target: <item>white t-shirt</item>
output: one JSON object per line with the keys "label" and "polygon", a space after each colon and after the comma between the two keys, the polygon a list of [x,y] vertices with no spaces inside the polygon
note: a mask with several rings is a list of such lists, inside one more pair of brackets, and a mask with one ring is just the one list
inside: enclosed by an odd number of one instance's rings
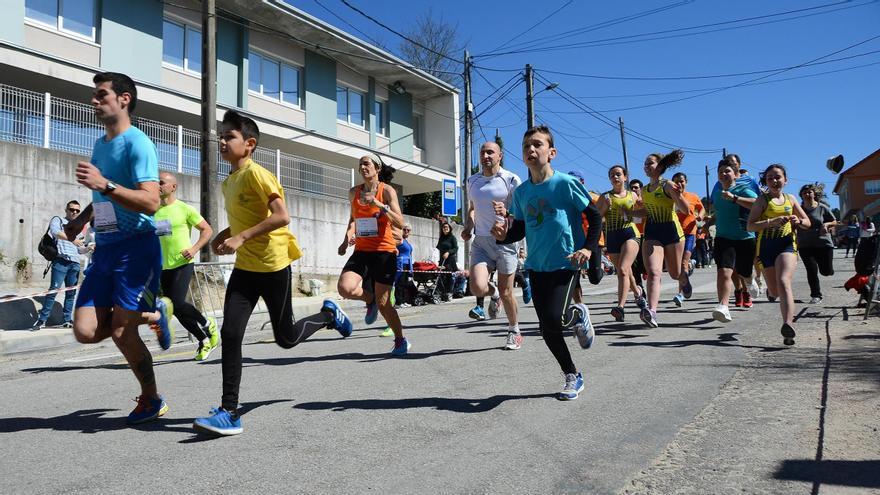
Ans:
{"label": "white t-shirt", "polygon": [[495,223],[503,218],[494,214],[492,201],[502,201],[508,209],[512,200],[514,190],[521,182],[520,177],[501,167],[496,175],[487,177],[481,173],[473,175],[468,178],[468,199],[474,204],[475,214],[475,235],[486,236],[491,235],[491,229]]}

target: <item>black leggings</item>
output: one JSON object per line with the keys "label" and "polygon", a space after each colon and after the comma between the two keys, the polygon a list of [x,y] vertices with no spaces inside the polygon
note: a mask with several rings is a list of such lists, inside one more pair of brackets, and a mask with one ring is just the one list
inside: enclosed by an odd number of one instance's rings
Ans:
{"label": "black leggings", "polygon": [[160,280],[161,284],[161,291],[163,295],[170,298],[174,306],[174,315],[193,337],[200,341],[204,341],[208,337],[205,331],[207,320],[186,298],[194,271],[193,264],[188,263],[182,266],[172,269],[162,271]]}
{"label": "black leggings", "polygon": [[291,271],[289,266],[279,271],[264,273],[252,272],[234,268],[226,288],[224,308],[224,319],[221,331],[223,345],[222,360],[223,384],[222,407],[229,411],[235,411],[238,405],[238,399],[242,370],[242,344],[248,321],[259,298],[263,298],[268,311],[276,343],[282,348],[289,349],[304,341],[321,328],[333,326],[333,316],[328,312],[323,311],[294,323],[292,308]]}
{"label": "black leggings", "polygon": [[800,256],[804,263],[807,272],[807,276],[811,294],[811,297],[822,297],[821,289],[818,274],[825,276],[830,276],[834,274],[833,265],[833,247],[799,247],[798,251]]}
{"label": "black leggings", "polygon": [[576,373],[577,370],[573,362],[563,334],[564,329],[571,326],[576,319],[578,312],[570,308],[571,300],[580,277],[580,272],[572,270],[558,270],[550,272],[530,271],[530,282],[532,287],[533,303],[539,322],[539,328],[547,346],[556,359],[564,373]]}

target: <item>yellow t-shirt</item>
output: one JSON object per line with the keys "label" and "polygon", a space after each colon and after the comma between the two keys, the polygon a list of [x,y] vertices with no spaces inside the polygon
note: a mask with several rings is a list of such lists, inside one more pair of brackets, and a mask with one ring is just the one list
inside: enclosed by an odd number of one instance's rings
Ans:
{"label": "yellow t-shirt", "polygon": [[[231,236],[237,235],[241,232],[256,225],[270,216],[269,203],[278,197],[284,201],[284,191],[276,177],[252,160],[248,160],[245,166],[232,172],[222,183],[223,192]],[[242,270],[265,273],[278,271],[285,268],[302,255],[295,238],[286,225],[267,233],[248,240],[236,251],[235,267]]]}

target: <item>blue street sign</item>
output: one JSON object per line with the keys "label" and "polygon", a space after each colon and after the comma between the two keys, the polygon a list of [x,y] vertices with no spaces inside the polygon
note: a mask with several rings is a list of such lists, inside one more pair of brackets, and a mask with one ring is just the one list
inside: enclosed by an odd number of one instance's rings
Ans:
{"label": "blue street sign", "polygon": [[456,182],[454,179],[442,179],[442,215],[448,217],[455,216],[457,213],[458,194]]}

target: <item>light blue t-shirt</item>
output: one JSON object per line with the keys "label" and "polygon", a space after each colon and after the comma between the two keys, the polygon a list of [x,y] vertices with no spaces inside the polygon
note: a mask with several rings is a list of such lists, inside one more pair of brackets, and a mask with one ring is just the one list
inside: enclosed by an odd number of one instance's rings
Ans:
{"label": "light blue t-shirt", "polygon": [[[750,210],[721,197],[722,189],[719,182],[713,190],[712,200],[716,213],[716,237],[734,240],[743,240],[755,237],[755,233],[747,230],[747,226]],[[757,199],[758,195],[749,183],[737,183],[728,191],[737,196]]]}
{"label": "light blue t-shirt", "polygon": [[[142,131],[133,126],[108,142],[104,135],[96,141],[90,162],[97,167],[106,179],[126,188],[137,189],[139,183],[154,181],[158,183],[158,154],[156,146]],[[93,192],[92,201],[95,209],[96,245],[105,245],[120,241],[142,233],[151,233],[155,231],[153,216],[128,210],[98,192]],[[115,216],[115,225],[102,229],[99,217],[100,203],[109,203]]]}
{"label": "light blue t-shirt", "polygon": [[[758,180],[750,175],[741,175],[735,179],[735,186],[745,186],[754,191],[756,195],[760,195],[762,192]],[[714,198],[715,193],[721,191],[721,187],[720,182],[716,182],[712,192],[712,197]]]}
{"label": "light blue t-shirt", "polygon": [[549,272],[563,269],[576,270],[567,257],[585,244],[585,233],[583,229],[582,212],[591,202],[589,194],[583,184],[577,179],[567,174],[556,171],[549,179],[539,185],[527,180],[515,189],[511,209],[514,219],[525,221],[526,240],[529,248],[525,265],[526,269],[543,272]]}

